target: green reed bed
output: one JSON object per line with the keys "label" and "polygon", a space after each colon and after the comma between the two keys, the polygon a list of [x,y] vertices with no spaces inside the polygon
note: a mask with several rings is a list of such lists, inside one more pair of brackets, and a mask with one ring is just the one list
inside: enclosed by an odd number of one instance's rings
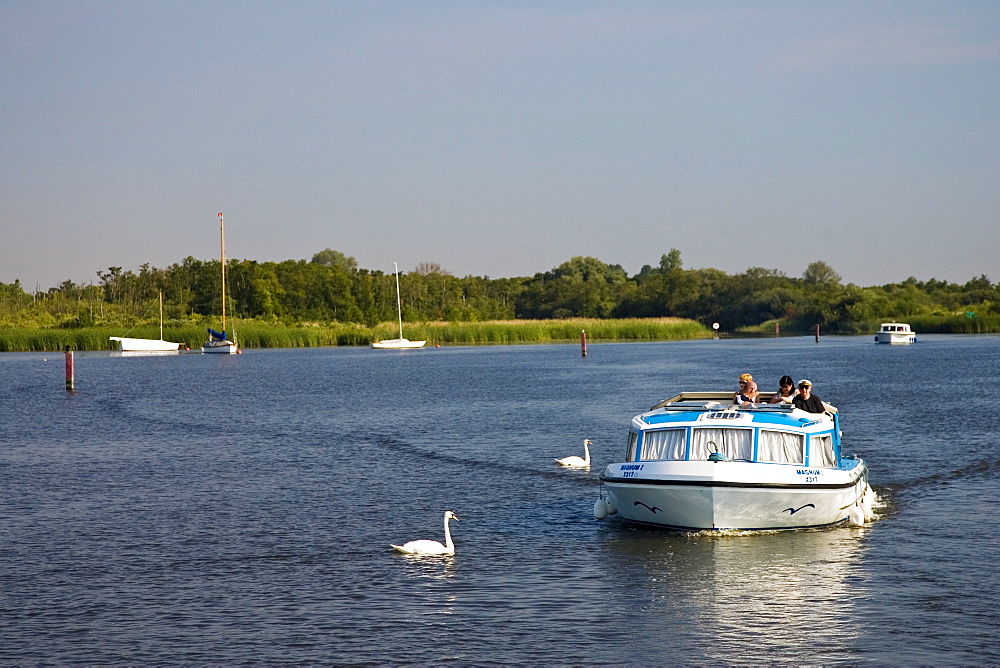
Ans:
{"label": "green reed bed", "polygon": [[426,339],[430,343],[475,345],[488,344],[550,343],[580,341],[581,332],[585,330],[588,341],[642,341],[702,338],[710,336],[709,330],[695,321],[676,319],[625,319],[617,320],[572,319],[565,320],[462,322],[417,324],[408,328],[407,338]]}
{"label": "green reed bed", "polygon": [[922,333],[962,334],[995,333],[1000,332],[1000,315],[995,314],[975,315],[971,318],[965,315],[931,316],[914,316],[903,321],[908,322],[918,337]]}
{"label": "green reed bed", "polygon": [[[566,320],[413,323],[404,327],[404,336],[414,340],[427,340],[429,345],[469,345],[550,343],[579,341],[582,329],[586,331],[588,341],[644,341],[706,338],[712,333],[697,322],[678,319],[630,319],[616,320],[572,319]],[[242,348],[284,348],[338,346],[364,346],[375,340],[396,338],[399,334],[395,323],[384,323],[371,328],[360,324],[342,323],[291,326],[272,322],[238,321],[230,324],[228,334],[235,335]],[[127,331],[120,327],[97,327],[34,329],[11,327],[0,328],[0,352],[59,351],[68,346],[74,350],[117,350],[118,343],[110,340],[111,336],[159,339],[159,326],[139,326]],[[181,349],[197,350],[207,338],[207,326],[189,323],[172,323],[164,325],[163,338],[181,344]]]}

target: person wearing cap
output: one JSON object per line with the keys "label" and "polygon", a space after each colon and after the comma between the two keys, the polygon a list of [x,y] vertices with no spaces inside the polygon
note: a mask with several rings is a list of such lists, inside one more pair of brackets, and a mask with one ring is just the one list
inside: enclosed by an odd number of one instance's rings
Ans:
{"label": "person wearing cap", "polygon": [[798,393],[792,400],[793,406],[809,413],[821,413],[825,412],[822,400],[816,395],[812,393],[812,385],[811,381],[807,379],[799,380],[798,387]]}

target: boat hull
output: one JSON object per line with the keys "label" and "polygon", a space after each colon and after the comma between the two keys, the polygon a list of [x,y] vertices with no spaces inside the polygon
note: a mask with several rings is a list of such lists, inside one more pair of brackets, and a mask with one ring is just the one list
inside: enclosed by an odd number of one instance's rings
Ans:
{"label": "boat hull", "polygon": [[789,530],[826,526],[848,521],[856,507],[867,516],[861,505],[868,489],[866,465],[860,460],[847,460],[845,466],[834,469],[811,468],[799,466],[735,462],[646,462],[639,464],[611,464],[601,478],[610,503],[620,517],[634,523],[682,530]]}
{"label": "boat hull", "polygon": [[902,345],[916,343],[916,336],[909,324],[905,323],[892,322],[882,323],[875,337],[875,342],[881,344]]}
{"label": "boat hull", "polygon": [[123,351],[178,351],[180,344],[161,340],[120,337],[109,337],[110,340],[119,342],[120,350]]}
{"label": "boat hull", "polygon": [[202,349],[202,353],[221,354],[236,354],[238,351],[238,346],[234,342],[227,340],[223,341],[209,341],[203,344]]}
{"label": "boat hull", "polygon": [[396,339],[376,341],[371,343],[371,348],[378,349],[411,349],[423,347],[426,343],[426,341],[411,341],[404,338],[402,339]]}
{"label": "boat hull", "polygon": [[911,333],[879,332],[875,337],[876,343],[881,344],[903,345],[915,343],[916,339],[915,334]]}

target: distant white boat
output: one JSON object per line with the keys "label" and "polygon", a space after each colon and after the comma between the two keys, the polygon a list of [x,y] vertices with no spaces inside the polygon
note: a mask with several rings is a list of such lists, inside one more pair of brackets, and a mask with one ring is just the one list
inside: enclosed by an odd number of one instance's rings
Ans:
{"label": "distant white boat", "polygon": [[227,337],[226,330],[226,302],[227,298],[226,281],[226,267],[224,237],[224,219],[223,214],[219,212],[218,216],[220,223],[220,232],[222,291],[222,306],[221,310],[222,322],[222,332],[217,332],[209,327],[208,332],[209,338],[202,346],[203,353],[235,354],[240,352],[234,336],[232,340]]}
{"label": "distant white boat", "polygon": [[910,344],[916,342],[916,336],[909,324],[903,323],[888,322],[880,324],[880,330],[875,336],[875,342],[883,344]]}
{"label": "distant white boat", "polygon": [[371,347],[377,349],[401,349],[418,348],[423,347],[426,343],[426,341],[413,341],[403,338],[399,338],[397,339],[390,339],[377,341],[371,343]]}
{"label": "distant white boat", "polygon": [[398,272],[398,264],[394,261],[396,283],[397,303],[397,307],[399,326],[399,338],[376,341],[370,344],[373,349],[408,349],[421,348],[426,344],[426,340],[416,341],[411,341],[403,337],[401,313],[401,305]]}
{"label": "distant white boat", "polygon": [[119,342],[119,350],[123,352],[169,352],[178,350],[180,344],[163,340],[163,312],[162,291],[159,295],[160,338],[156,340],[152,339],[120,337],[109,337],[110,340]]}
{"label": "distant white boat", "polygon": [[180,344],[159,339],[160,340],[121,337],[108,337],[113,341],[118,341],[120,345],[119,350],[123,352],[169,352],[178,350]]}

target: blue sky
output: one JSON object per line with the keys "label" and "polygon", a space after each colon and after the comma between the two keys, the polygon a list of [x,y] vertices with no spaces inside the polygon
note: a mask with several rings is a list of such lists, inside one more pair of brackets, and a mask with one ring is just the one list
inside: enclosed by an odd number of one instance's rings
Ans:
{"label": "blue sky", "polygon": [[421,262],[436,262],[455,275],[523,276],[550,269],[575,256],[593,256],[634,273],[677,247],[687,268],[713,267],[733,274],[758,266],[799,276],[809,263],[821,259],[858,286],[932,278],[962,283],[982,273],[1000,282],[1000,1],[520,2],[435,1],[71,1],[7,0],[0,6],[0,281],[45,289],[66,280],[87,284],[108,267],[167,266],[189,256],[208,260],[218,255],[217,212],[225,212],[228,256],[263,261],[306,259],[328,247],[355,257],[362,268],[410,270]]}

